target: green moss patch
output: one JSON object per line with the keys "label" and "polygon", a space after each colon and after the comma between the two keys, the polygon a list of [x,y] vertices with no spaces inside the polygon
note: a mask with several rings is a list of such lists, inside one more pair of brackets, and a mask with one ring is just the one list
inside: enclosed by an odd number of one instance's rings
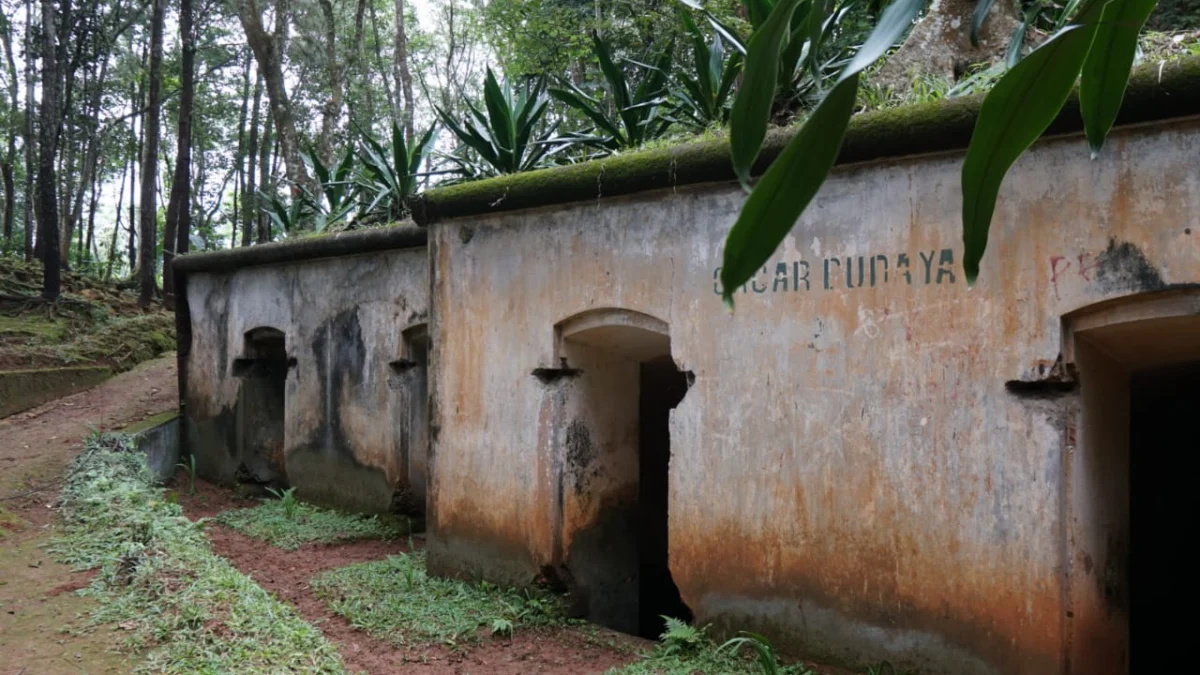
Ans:
{"label": "green moss patch", "polygon": [[[639,151],[590,162],[433,189],[421,195],[413,210],[414,221],[424,225],[452,218],[585,201],[709,182],[729,182],[735,180],[729,158],[728,140],[691,141],[670,147]],[[970,96],[864,113],[852,118],[837,162],[847,164],[920,154],[964,149],[969,142],[983,97]],[[1117,125],[1125,125],[1183,117],[1200,113],[1200,55],[1162,63],[1146,63],[1133,71]],[[797,127],[775,128],[768,135],[753,172],[760,175],[793,137]],[[1073,95],[1047,133],[1053,135],[1079,132],[1082,128],[1077,96]]]}
{"label": "green moss patch", "polygon": [[353,626],[398,646],[416,646],[434,644],[457,646],[478,641],[482,634],[510,635],[514,630],[567,624],[562,604],[558,598],[537,592],[501,588],[485,582],[475,583],[432,577],[427,574],[424,553],[417,552],[349,566],[324,573],[313,579],[312,587],[332,611],[347,618]]}
{"label": "green moss patch", "polygon": [[407,519],[389,516],[349,514],[295,501],[294,494],[289,490],[282,499],[267,499],[259,506],[223,512],[215,518],[221,524],[285,550],[294,550],[305,544],[342,542],[365,539],[392,540],[409,534]]}
{"label": "green moss patch", "polygon": [[154,487],[143,456],[133,450],[129,436],[97,436],[87,440],[84,451],[73,464],[61,496],[63,532],[48,549],[59,561],[79,569],[100,569],[93,583],[82,593],[99,599],[87,622],[87,631],[106,624],[121,628],[122,649],[145,657],[137,671],[159,673],[265,673],[269,672],[344,673],[337,650],[317,630],[211,550],[202,521],[192,523],[161,489]]}

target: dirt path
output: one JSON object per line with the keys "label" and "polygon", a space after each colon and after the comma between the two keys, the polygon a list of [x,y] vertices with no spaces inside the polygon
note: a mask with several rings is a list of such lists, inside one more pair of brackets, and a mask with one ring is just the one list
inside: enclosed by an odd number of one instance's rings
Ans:
{"label": "dirt path", "polygon": [[7,499],[10,509],[13,495],[56,482],[66,465],[77,452],[83,439],[93,428],[105,431],[123,428],[129,424],[160,413],[175,409],[178,405],[175,354],[170,353],[119,375],[94,388],[0,420],[0,499]]}
{"label": "dirt path", "polygon": [[72,593],[88,583],[90,573],[77,573],[52,561],[43,548],[50,538],[51,509],[65,468],[91,429],[113,430],[177,407],[174,353],[146,363],[99,386],[22,413],[0,420],[0,675],[125,673],[133,667],[111,649],[120,637],[105,629],[79,634],[70,631],[89,608],[90,601]]}

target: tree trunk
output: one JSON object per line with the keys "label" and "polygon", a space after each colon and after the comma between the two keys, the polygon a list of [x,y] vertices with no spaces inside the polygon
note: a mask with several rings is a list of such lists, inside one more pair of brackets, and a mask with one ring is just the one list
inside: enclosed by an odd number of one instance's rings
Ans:
{"label": "tree trunk", "polygon": [[195,51],[191,0],[181,0],[179,18],[181,41],[181,75],[178,126],[178,145],[174,175],[166,217],[163,258],[163,274],[164,306],[171,311],[175,310],[174,279],[172,264],[175,252],[187,252],[190,229],[190,177],[192,112],[194,93],[194,73]]}
{"label": "tree trunk", "polygon": [[27,262],[34,257],[33,201],[35,168],[34,161],[34,149],[36,142],[34,135],[34,53],[32,40],[33,28],[31,5],[31,0],[25,0],[26,33],[25,38],[25,76],[26,82],[25,103],[24,151],[26,172],[25,181],[25,193],[23,219],[24,225],[24,255]]}
{"label": "tree trunk", "polygon": [[336,21],[331,0],[317,0],[324,21],[325,43],[325,70],[328,99],[322,107],[322,118],[320,135],[318,139],[318,151],[322,161],[327,165],[331,163],[333,138],[343,103],[343,86],[344,72],[338,58],[337,47]]}
{"label": "tree trunk", "polygon": [[996,0],[979,31],[979,46],[972,46],[970,38],[970,28],[977,0],[934,0],[925,15],[917,22],[906,40],[871,79],[873,83],[899,91],[906,91],[912,88],[914,80],[922,76],[934,76],[954,81],[968,73],[972,66],[996,62],[1003,58],[1019,20],[1016,3],[1011,0]]}
{"label": "tree trunk", "polygon": [[[230,248],[236,248],[238,239],[239,223],[241,223],[247,197],[246,180],[246,128],[250,94],[250,66],[251,56],[248,50],[244,56],[240,114],[239,119],[236,169],[231,222],[231,231]],[[251,171],[253,171],[253,160],[251,160]]]}
{"label": "tree trunk", "polygon": [[0,35],[3,42],[9,85],[10,111],[8,116],[7,143],[6,153],[0,165],[0,173],[2,173],[5,200],[3,212],[3,250],[8,253],[12,248],[16,198],[14,172],[14,164],[16,160],[16,139],[18,132],[17,122],[19,115],[19,100],[18,79],[12,47],[12,23],[6,21],[3,31]]}
{"label": "tree trunk", "polygon": [[[260,171],[259,182],[259,192],[264,193],[270,190],[274,191],[274,186],[269,184],[272,174],[271,152],[273,143],[272,132],[272,120],[269,116],[264,119],[262,138],[260,142],[260,150],[259,167]],[[256,215],[257,230],[255,239],[257,243],[269,243],[270,237],[269,218],[260,208]]]}
{"label": "tree trunk", "polygon": [[38,184],[38,226],[44,267],[42,298],[55,302],[60,296],[60,251],[57,188],[55,172],[55,154],[59,116],[58,111],[58,88],[57,49],[54,0],[41,0],[42,42],[42,101],[41,105]]}
{"label": "tree trunk", "polygon": [[[399,123],[400,121],[401,102],[397,99],[390,82],[388,68],[386,68],[382,56],[381,46],[382,42],[379,31],[377,15],[374,3],[369,3],[369,9],[371,17],[371,26],[374,39],[373,43],[376,67],[380,74],[385,94],[392,112],[392,119]],[[373,111],[370,119],[374,120]]]}
{"label": "tree trunk", "polygon": [[116,259],[121,228],[123,211],[124,189],[130,163],[128,160],[122,163],[122,170],[121,179],[118,188],[118,201],[116,207],[116,219],[113,227],[113,231],[108,254],[107,267],[104,276],[105,281],[111,280]]}
{"label": "tree trunk", "polygon": [[243,205],[244,213],[244,219],[241,245],[245,247],[251,245],[255,230],[259,211],[259,191],[265,187],[265,179],[262,185],[256,186],[256,175],[255,168],[258,161],[259,147],[259,132],[260,106],[262,91],[262,82],[261,75],[256,75],[256,79],[248,145],[248,155],[249,165],[246,177],[246,194]]}
{"label": "tree trunk", "polygon": [[[128,262],[131,278],[137,268],[137,257],[136,238],[137,224],[136,193],[138,182],[137,162],[141,155],[144,144],[145,121],[144,114],[135,114],[131,119],[131,140],[134,144],[130,158],[129,210],[128,227]],[[145,84],[143,79],[139,76],[134,93],[133,109],[138,112],[143,109],[145,101]],[[144,70],[147,60],[147,52],[144,47],[141,61]],[[132,34],[129,42],[132,49]],[[141,117],[141,125],[137,123]]]}
{"label": "tree trunk", "polygon": [[281,1],[276,3],[276,35],[268,34],[263,27],[261,14],[255,0],[241,0],[239,15],[245,33],[265,82],[269,103],[271,117],[279,134],[287,176],[292,185],[293,197],[297,196],[301,187],[310,187],[311,182],[302,160],[290,102],[285,87],[282,67],[283,47],[287,17],[285,3]]}
{"label": "tree trunk", "polygon": [[407,38],[405,28],[405,9],[404,0],[395,0],[395,51],[394,58],[395,80],[403,95],[403,110],[397,112],[397,122],[404,129],[407,142],[411,143],[414,135],[413,120],[414,99],[413,90],[413,82],[408,63],[407,46]]}
{"label": "tree trunk", "polygon": [[144,308],[150,307],[156,288],[156,245],[157,241],[156,200],[160,114],[161,77],[163,50],[164,0],[152,0],[152,9],[149,68],[147,90],[147,107],[145,113],[145,141],[143,151],[140,214],[140,235],[141,241],[139,255],[140,279],[139,305]]}

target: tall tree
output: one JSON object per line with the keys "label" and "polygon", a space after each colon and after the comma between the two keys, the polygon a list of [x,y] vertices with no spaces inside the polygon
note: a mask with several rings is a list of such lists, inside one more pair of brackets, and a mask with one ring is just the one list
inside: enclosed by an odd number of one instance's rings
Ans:
{"label": "tall tree", "polygon": [[245,180],[244,217],[241,246],[251,246],[259,213],[259,192],[265,185],[265,178],[262,186],[256,186],[256,163],[259,158],[259,133],[260,107],[262,92],[261,74],[258,74],[255,83],[248,144],[248,169]]}
{"label": "tall tree", "polygon": [[42,298],[55,302],[60,294],[60,252],[57,186],[55,171],[55,159],[59,118],[58,101],[58,55],[54,0],[41,0],[42,44],[42,96],[40,122],[38,184],[38,231],[44,268]]}
{"label": "tall tree", "polygon": [[175,288],[172,264],[175,252],[186,252],[190,230],[191,186],[190,170],[192,137],[192,112],[195,83],[195,52],[192,5],[192,0],[180,0],[179,23],[182,49],[176,161],[166,218],[163,251],[163,286],[164,306],[170,310],[175,310]]}
{"label": "tall tree", "polygon": [[265,81],[271,117],[279,137],[286,172],[294,190],[310,184],[310,179],[302,159],[290,101],[285,86],[283,71],[283,62],[288,16],[286,0],[275,0],[274,7],[275,12],[273,33],[268,33],[263,25],[261,12],[255,0],[241,0],[239,7],[239,17],[259,69]]}
{"label": "tall tree", "polygon": [[3,247],[5,251],[11,250],[14,231],[14,225],[16,194],[14,174],[14,165],[16,158],[16,142],[20,113],[18,77],[12,48],[13,34],[12,22],[0,11],[0,38],[3,42],[3,46],[9,86],[9,110],[6,117],[7,125],[7,149],[0,163],[0,171],[2,175],[5,198],[3,213]]}
{"label": "tall tree", "polygon": [[147,85],[147,106],[145,112],[145,139],[143,151],[140,203],[140,233],[139,268],[140,283],[139,306],[149,307],[156,289],[157,200],[156,195],[158,164],[158,156],[163,46],[164,0],[152,0],[152,6],[149,67]]}
{"label": "tall tree", "polygon": [[413,80],[409,66],[407,34],[405,24],[405,5],[404,0],[395,0],[395,37],[394,60],[395,81],[403,96],[402,110],[398,110],[396,116],[397,123],[402,124],[407,142],[411,143],[414,135],[413,122],[414,103]]}
{"label": "tall tree", "polygon": [[26,23],[25,46],[25,77],[26,81],[25,104],[24,149],[26,174],[25,179],[25,205],[23,214],[24,232],[24,255],[27,262],[34,257],[33,201],[30,197],[34,194],[34,178],[35,174],[34,153],[35,142],[34,133],[34,61],[33,36],[32,0],[25,0],[25,17]]}

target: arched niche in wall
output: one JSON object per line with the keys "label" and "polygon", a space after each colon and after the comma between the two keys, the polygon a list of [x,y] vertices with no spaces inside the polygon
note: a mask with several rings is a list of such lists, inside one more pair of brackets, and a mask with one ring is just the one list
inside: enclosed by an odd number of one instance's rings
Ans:
{"label": "arched niche in wall", "polygon": [[1196,421],[1200,420],[1200,289],[1178,289],[1121,297],[1082,308],[1063,317],[1063,363],[1078,373],[1080,407],[1070,416],[1066,433],[1066,552],[1068,639],[1072,674],[1123,675],[1132,672],[1164,672],[1184,659],[1190,643],[1190,629],[1171,611],[1196,599],[1186,547],[1195,529],[1193,477],[1199,446]]}
{"label": "arched niche in wall", "polygon": [[[595,622],[629,633],[655,638],[663,630],[662,614],[688,620],[692,617],[672,579],[668,563],[671,440],[670,415],[689,389],[689,374],[679,371],[672,357],[669,324],[653,316],[628,309],[606,308],[585,311],[558,322],[554,328],[556,374],[570,385],[556,388],[550,395],[560,485],[559,524],[563,560],[579,606],[575,610]],[[547,371],[543,371],[538,378],[547,383]]]}
{"label": "arched niche in wall", "polygon": [[273,327],[255,327],[244,334],[242,355],[234,360],[233,373],[240,381],[236,415],[237,453],[240,459],[236,477],[240,482],[273,485],[286,485],[284,454],[286,394],[286,379],[289,368],[296,362],[287,355],[285,333]]}
{"label": "arched niche in wall", "polygon": [[421,323],[409,326],[401,332],[401,357],[389,363],[389,388],[393,393],[391,400],[391,414],[396,430],[398,461],[402,475],[393,498],[392,511],[409,515],[424,515],[426,507],[430,437],[429,433],[428,370],[431,342],[427,324]]}

